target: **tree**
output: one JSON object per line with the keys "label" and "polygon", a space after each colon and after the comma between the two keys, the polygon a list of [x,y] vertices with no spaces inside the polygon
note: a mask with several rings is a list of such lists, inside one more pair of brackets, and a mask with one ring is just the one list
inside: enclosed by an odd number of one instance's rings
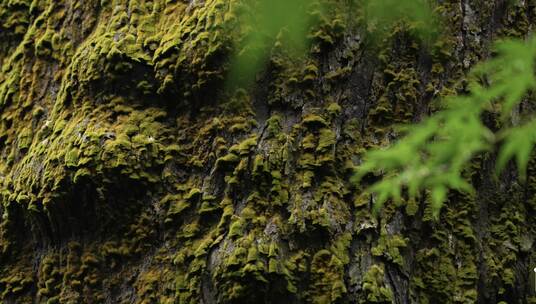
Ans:
{"label": "tree", "polygon": [[[444,34],[423,38],[418,18],[387,24],[388,32],[377,26],[364,27],[360,1],[296,1],[307,7],[308,53],[300,57],[286,47],[293,32],[287,25],[282,29],[244,28],[240,16],[254,12],[254,3],[235,0],[179,1],[0,1],[0,214],[0,299],[6,303],[371,303],[535,302],[530,292],[534,234],[535,163],[529,152],[514,154],[519,141],[526,147],[524,136],[506,136],[505,156],[516,155],[522,164],[528,156],[526,179],[520,181],[508,157],[499,158],[505,172],[495,175],[495,152],[475,154],[461,169],[463,179],[474,187],[472,192],[454,191],[439,193],[446,201],[436,220],[428,195],[411,198],[401,191],[400,199],[384,205],[375,217],[366,187],[382,178],[375,172],[364,175],[360,184],[352,180],[365,152],[403,138],[396,125],[420,121],[443,107],[432,101],[473,91],[470,71],[478,62],[493,55],[491,46],[498,37],[526,37],[535,21],[532,2],[438,2],[435,12],[441,17]],[[252,31],[268,35],[267,65],[245,80],[232,77],[235,52]],[[490,106],[481,112],[484,127],[494,132],[506,123]],[[531,113],[531,96],[520,101],[515,113]]]}

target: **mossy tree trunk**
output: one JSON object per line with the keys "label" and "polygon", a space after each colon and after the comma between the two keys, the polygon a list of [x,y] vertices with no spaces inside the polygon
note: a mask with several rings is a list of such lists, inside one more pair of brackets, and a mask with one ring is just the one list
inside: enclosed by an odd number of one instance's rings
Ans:
{"label": "mossy tree trunk", "polygon": [[[499,303],[536,303],[530,292],[536,222],[536,162],[531,163],[528,182],[518,183],[513,168],[498,179],[492,177],[493,155],[478,157],[467,169],[467,176],[479,191],[475,196],[451,193],[438,221],[433,219],[427,199],[387,204],[378,218],[371,215],[371,198],[361,195],[366,184],[378,177],[368,176],[361,186],[351,182],[352,172],[366,149],[386,145],[397,137],[392,124],[416,121],[433,110],[433,99],[464,90],[463,78],[471,66],[490,55],[491,41],[504,36],[525,37],[535,23],[534,1],[438,0],[446,31],[432,46],[399,26],[378,44],[369,43],[371,34],[357,22],[359,13],[347,0],[328,1],[329,12],[318,12],[309,57],[291,58],[275,45],[268,65],[251,87],[231,93],[222,90],[242,0],[83,0],[1,0],[0,9],[0,303]],[[529,99],[522,107],[532,108]]]}

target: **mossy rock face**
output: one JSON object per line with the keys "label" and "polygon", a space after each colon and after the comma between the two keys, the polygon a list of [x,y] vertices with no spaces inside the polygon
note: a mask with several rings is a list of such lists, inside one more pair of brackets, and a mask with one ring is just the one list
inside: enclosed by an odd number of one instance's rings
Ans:
{"label": "mossy rock face", "polygon": [[503,1],[440,2],[437,11],[443,16],[446,30],[431,47],[399,24],[380,44],[368,44],[367,33],[344,1],[317,0],[331,5],[325,12],[311,12],[319,22],[310,30],[311,46],[308,58],[290,58],[274,44],[269,64],[251,87],[231,92],[224,89],[235,37],[240,36],[239,14],[248,8],[246,1],[230,0],[185,1],[143,0],[34,1],[12,0],[0,2],[0,303],[499,303],[536,303],[529,291],[529,270],[534,267],[536,164],[532,159],[526,185],[507,176],[492,180],[489,170],[493,156],[477,158],[466,170],[479,192],[474,196],[451,193],[438,221],[434,221],[427,201],[388,203],[378,218],[371,214],[371,198],[362,195],[363,187],[376,177],[367,177],[361,186],[350,181],[364,150],[389,144],[396,136],[393,125],[418,120],[433,107],[431,99],[461,90],[460,83],[470,66],[489,55],[490,38],[500,36],[524,37],[535,22],[534,4],[529,0],[505,6]]}

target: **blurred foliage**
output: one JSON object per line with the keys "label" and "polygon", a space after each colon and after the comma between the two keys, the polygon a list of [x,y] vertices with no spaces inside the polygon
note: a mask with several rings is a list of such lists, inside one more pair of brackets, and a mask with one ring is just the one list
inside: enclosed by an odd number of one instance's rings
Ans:
{"label": "blurred foliage", "polygon": [[283,49],[295,57],[306,54],[309,43],[307,36],[309,30],[313,23],[313,15],[307,12],[311,5],[311,0],[247,0],[250,10],[244,10],[240,18],[240,36],[235,47],[235,53],[231,60],[227,86],[232,87],[241,86],[246,87],[255,80],[256,74],[262,70],[269,59],[271,51],[277,40]]}
{"label": "blurred foliage", "polygon": [[[246,87],[255,81],[256,75],[266,66],[275,45],[279,46],[293,58],[308,56],[310,43],[309,32],[315,24],[315,16],[318,12],[327,10],[322,1],[300,0],[245,0],[245,6],[249,9],[243,9],[239,17],[239,28],[234,53],[230,61],[230,67],[227,82],[227,88]],[[433,7],[429,0],[358,0],[356,6],[348,5],[349,9],[355,10],[356,19],[362,19],[371,35],[372,41],[388,36],[392,28],[402,22],[408,30],[415,33],[423,38],[430,38],[437,34],[438,27],[437,23],[438,17],[433,12]]]}
{"label": "blurred foliage", "polygon": [[[376,195],[375,206],[376,212],[389,199],[400,200],[403,192],[407,190],[407,196],[411,199],[418,198],[424,190],[429,190],[433,213],[437,217],[450,189],[472,193],[473,188],[463,175],[464,169],[472,158],[479,153],[493,150],[499,145],[499,154],[496,167],[498,173],[503,170],[509,160],[515,157],[521,180],[524,178],[529,157],[536,142],[536,120],[516,126],[511,123],[512,112],[530,90],[535,89],[534,64],[536,57],[536,38],[532,37],[528,41],[508,40],[495,43],[496,56],[490,60],[477,65],[469,75],[469,93],[465,95],[453,96],[442,101],[443,108],[418,124],[404,127],[405,136],[389,147],[367,152],[355,176],[358,181],[369,173],[382,174],[383,178],[366,190]],[[502,129],[495,133],[483,124],[481,117],[485,111],[491,111],[498,108]]]}
{"label": "blurred foliage", "polygon": [[439,27],[438,22],[440,17],[434,13],[434,4],[428,0],[365,0],[360,6],[363,12],[365,24],[368,31],[373,34],[369,38],[374,41],[388,36],[393,28],[401,23],[405,25],[408,31],[412,32],[419,36],[424,40],[433,38],[438,33]]}
{"label": "blurred foliage", "polygon": [[[527,93],[535,87],[534,68],[536,49],[536,39],[532,38],[526,41],[512,40],[499,41],[495,46],[496,57],[478,65],[469,74],[468,94],[448,97],[441,101],[442,108],[419,124],[398,127],[403,135],[397,142],[386,148],[368,151],[354,178],[357,183],[370,173],[383,177],[365,191],[375,196],[375,211],[379,210],[387,200],[400,200],[404,194],[411,199],[416,199],[429,190],[433,213],[437,217],[450,189],[473,193],[473,188],[463,175],[464,169],[473,157],[480,153],[492,151],[499,146],[499,152],[496,169],[499,174],[511,159],[515,159],[522,181],[525,175],[528,160],[536,142],[536,120],[514,126],[511,122],[512,112]],[[240,37],[237,41],[235,55],[231,58],[228,85],[232,87],[247,86],[254,82],[256,76],[265,66],[276,42],[289,54],[296,57],[308,54],[308,33],[314,22],[313,15],[307,11],[318,2],[306,0],[249,0],[248,4],[251,9],[245,10],[240,23]],[[433,4],[428,0],[358,0],[358,15],[363,20],[372,41],[384,38],[393,27],[404,24],[408,31],[415,33],[424,39],[432,38],[440,31],[438,17],[434,12]],[[499,108],[502,129],[494,133],[481,121],[484,111],[494,111]]]}

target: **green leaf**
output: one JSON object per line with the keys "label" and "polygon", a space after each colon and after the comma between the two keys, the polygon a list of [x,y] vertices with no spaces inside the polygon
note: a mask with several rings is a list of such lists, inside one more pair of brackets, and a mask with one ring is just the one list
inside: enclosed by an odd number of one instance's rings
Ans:
{"label": "green leaf", "polygon": [[244,2],[249,5],[250,10],[245,10],[239,18],[242,35],[235,47],[235,54],[231,59],[227,85],[229,88],[246,87],[254,81],[256,74],[262,70],[268,61],[276,41],[280,42],[283,50],[289,53],[295,58],[299,57],[306,52],[309,42],[307,35],[313,20],[313,16],[308,10],[312,4],[309,0],[248,0]]}
{"label": "green leaf", "polygon": [[509,160],[513,158],[515,159],[519,172],[520,179],[524,181],[526,176],[527,166],[530,156],[536,143],[536,120],[519,127],[510,129],[502,133],[503,140],[497,160],[496,165],[496,171],[498,175],[505,167]]}
{"label": "green leaf", "polygon": [[446,198],[447,194],[447,188],[443,186],[439,185],[434,187],[431,190],[431,202],[432,210],[434,218],[438,218],[439,216],[439,212]]}
{"label": "green leaf", "polygon": [[369,31],[373,32],[372,39],[378,39],[391,32],[394,26],[402,22],[407,25],[407,29],[412,31],[424,38],[430,38],[434,36],[438,30],[437,21],[439,17],[434,14],[432,5],[430,1],[422,0],[366,0],[363,5],[366,24]]}

